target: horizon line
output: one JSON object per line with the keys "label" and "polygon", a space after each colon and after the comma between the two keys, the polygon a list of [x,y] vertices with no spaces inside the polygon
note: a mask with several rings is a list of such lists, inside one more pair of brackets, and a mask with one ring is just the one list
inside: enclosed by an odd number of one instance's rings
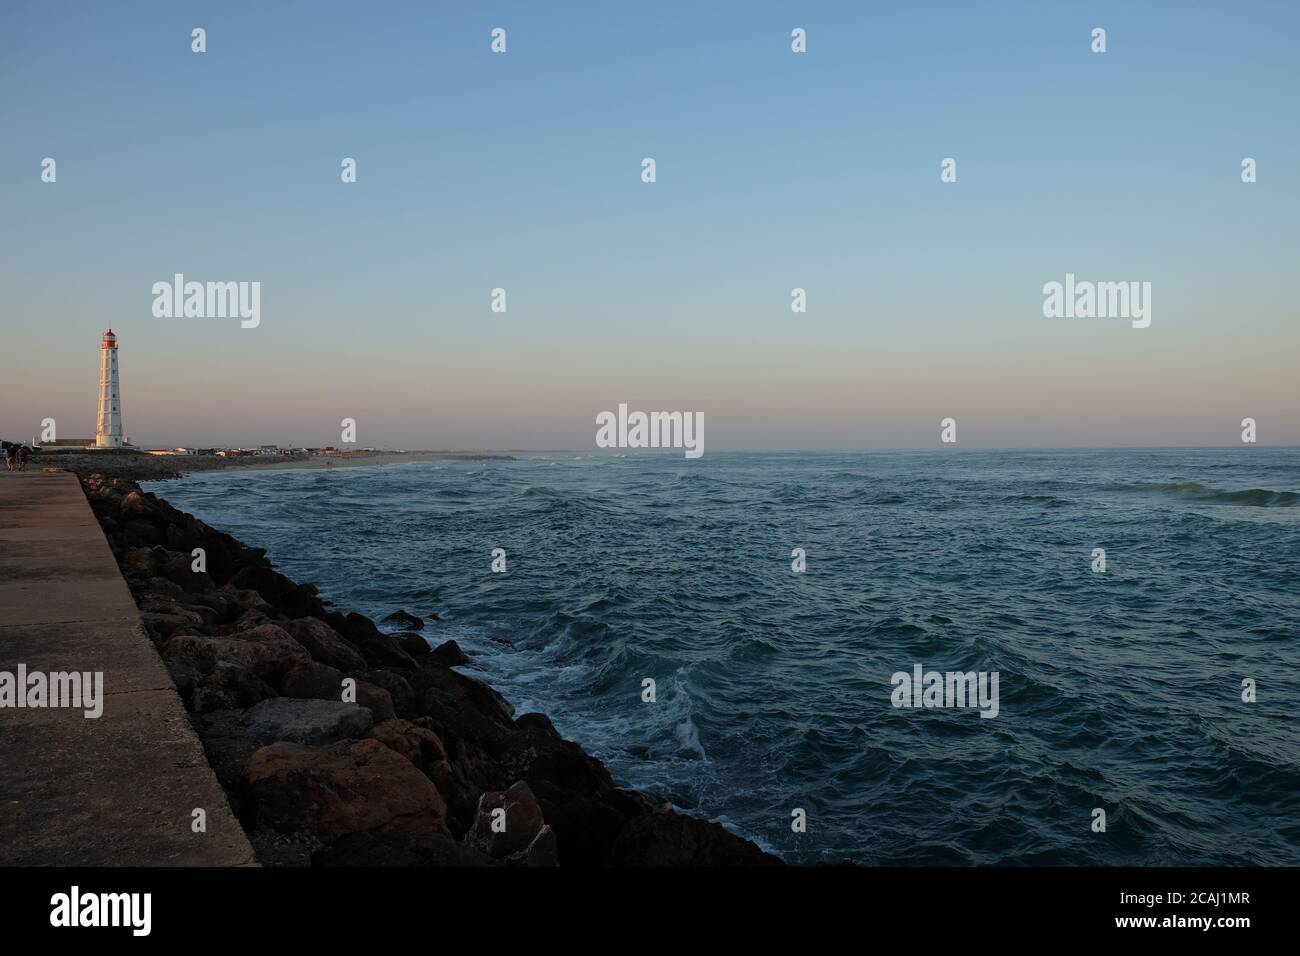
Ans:
{"label": "horizon line", "polygon": [[[1080,451],[1188,451],[1228,449],[1242,446],[1275,449],[1300,449],[1300,444],[1276,444],[1256,442],[1212,445],[1059,445],[932,447],[829,448],[735,449],[709,452],[714,455],[862,454],[897,453],[949,453],[969,451],[987,452]],[[340,452],[354,455],[361,451],[377,454],[569,454],[596,457],[625,458],[631,453],[681,457],[681,448],[638,448],[616,449],[557,448],[407,448],[368,446],[364,449],[334,448]],[[254,448],[263,443],[248,445],[233,445],[194,443],[189,445],[134,445],[130,447],[102,448],[92,447],[45,452],[53,454],[146,453],[151,450],[209,447],[220,450]],[[277,448],[305,448],[322,446],[276,445]]]}

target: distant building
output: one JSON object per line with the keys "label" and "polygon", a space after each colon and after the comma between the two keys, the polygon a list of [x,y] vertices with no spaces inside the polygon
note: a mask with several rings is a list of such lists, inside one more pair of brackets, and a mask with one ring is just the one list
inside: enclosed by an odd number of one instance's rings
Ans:
{"label": "distant building", "polygon": [[255,453],[260,456],[273,456],[279,453],[279,447],[275,445],[259,445]]}

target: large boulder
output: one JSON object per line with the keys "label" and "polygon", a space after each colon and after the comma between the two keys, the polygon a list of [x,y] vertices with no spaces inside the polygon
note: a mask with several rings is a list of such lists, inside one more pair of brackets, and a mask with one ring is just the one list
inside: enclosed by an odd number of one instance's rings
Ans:
{"label": "large boulder", "polygon": [[302,699],[342,700],[343,676],[337,669],[315,661],[298,662],[284,677],[281,686],[281,693],[287,697]]}
{"label": "large boulder", "polygon": [[186,624],[216,624],[221,616],[207,605],[177,602],[167,598],[152,594],[142,594],[137,601],[137,605],[142,615],[150,615],[162,619],[166,619],[176,627]]}
{"label": "large boulder", "polygon": [[371,728],[373,721],[370,710],[359,705],[340,701],[278,697],[264,700],[249,709],[246,715],[249,737],[260,744],[282,741],[304,744],[320,744],[364,736]]}
{"label": "large boulder", "polygon": [[449,639],[430,651],[432,658],[445,667],[451,667],[469,664],[470,660],[454,639]]}
{"label": "large boulder", "polygon": [[158,575],[174,583],[188,592],[199,593],[216,590],[216,584],[206,572],[193,570],[194,557],[189,553],[169,551],[157,547],[153,552]]}
{"label": "large boulder", "polygon": [[601,762],[585,753],[579,745],[561,738],[550,725],[527,716],[497,752],[497,767],[511,779],[525,780],[529,785],[558,839],[560,863],[564,865],[601,866],[608,865],[610,848],[615,838],[632,819],[649,812],[649,806],[641,795],[616,788],[607,770]]}
{"label": "large boulder", "polygon": [[125,576],[129,579],[148,579],[157,575],[157,568],[152,549],[144,548],[128,548],[119,557],[119,566]]}
{"label": "large boulder", "polygon": [[[147,596],[154,596],[163,597],[178,602],[183,602],[189,600],[191,596],[179,585],[165,578],[156,575],[145,579],[133,579],[129,583],[133,593],[138,601]],[[138,553],[144,551],[152,555],[160,549],[128,549],[127,554]]]}
{"label": "large boulder", "polygon": [[242,609],[257,609],[265,612],[271,607],[258,592],[250,589],[240,589],[228,583],[219,588],[219,593],[231,600]]}
{"label": "large boulder", "polygon": [[414,630],[420,630],[425,627],[425,623],[422,619],[403,610],[398,610],[384,618],[384,622],[399,625]]}
{"label": "large boulder", "polygon": [[273,608],[267,607],[250,607],[242,611],[234,621],[222,628],[223,632],[231,634],[240,634],[255,629],[264,625],[276,623],[271,616],[274,612]]}
{"label": "large boulder", "polygon": [[361,706],[366,708],[372,713],[374,721],[380,722],[396,718],[396,713],[392,699],[387,690],[363,680],[356,680],[355,690],[357,703]]}
{"label": "large boulder", "polygon": [[210,623],[200,611],[181,605],[163,598],[147,597],[139,602],[141,620],[153,632],[166,637],[180,629]]}
{"label": "large boulder", "polygon": [[284,636],[278,639],[272,631],[258,629],[261,640],[244,639],[247,633],[238,636],[212,637],[187,634],[174,636],[166,643],[163,652],[165,658],[193,667],[199,674],[209,674],[219,662],[232,663],[248,669],[263,678],[276,678],[288,672],[295,664],[310,661],[310,657],[304,648],[273,625],[265,625]]}
{"label": "large boulder", "polygon": [[136,490],[131,490],[121,499],[120,509],[124,514],[153,516],[159,509],[152,495]]}
{"label": "large boulder", "polygon": [[127,547],[150,547],[162,544],[165,539],[163,535],[154,524],[145,520],[136,519],[125,521],[122,526],[122,542]]}
{"label": "large boulder", "polygon": [[265,566],[245,566],[238,569],[232,576],[229,582],[234,588],[258,591],[263,599],[289,616],[296,618],[314,616],[321,610],[315,586],[297,584],[273,569]]}
{"label": "large boulder", "polygon": [[347,836],[387,828],[394,833],[406,826],[418,833],[442,824],[446,807],[433,783],[410,762],[377,740],[366,739],[312,747],[291,743],[276,743],[254,752],[244,776],[247,812],[254,827],[268,827],[279,832],[308,832],[328,844]]}
{"label": "large boulder", "polygon": [[486,792],[481,795],[474,823],[465,839],[467,845],[483,851],[495,859],[516,865],[557,866],[555,835],[545,823],[542,811],[527,784],[519,780],[504,792]]}
{"label": "large boulder", "polygon": [[442,666],[426,657],[412,683],[417,694],[417,708],[421,714],[431,718],[440,736],[462,738],[481,746],[492,748],[501,745],[516,729],[513,718],[513,709],[502,696],[488,685]]}
{"label": "large boulder", "polygon": [[345,672],[366,670],[367,665],[364,657],[336,631],[322,620],[309,617],[290,621],[285,625],[285,629],[308,650],[314,660]]}
{"label": "large boulder", "polygon": [[381,667],[390,667],[405,671],[415,669],[415,660],[402,647],[400,641],[393,635],[382,633],[368,617],[355,613],[343,614],[332,612],[323,615],[325,621],[360,650],[371,665]]}
{"label": "large boulder", "polygon": [[412,715],[415,704],[415,694],[410,684],[401,675],[389,670],[377,669],[361,673],[359,677],[370,684],[387,691],[397,715]]}
{"label": "large boulder", "polygon": [[393,719],[374,724],[368,736],[383,743],[395,752],[409,760],[432,781],[444,797],[450,799],[453,794],[451,769],[448,756],[441,741],[433,731],[405,719]]}
{"label": "large boulder", "polygon": [[248,708],[276,695],[275,690],[251,671],[231,663],[219,661],[211,673],[201,680],[194,681],[189,689],[191,708],[197,715],[214,711]]}
{"label": "large boulder", "polygon": [[418,661],[420,657],[431,653],[431,647],[425,638],[419,634],[412,632],[395,633],[391,636],[396,640],[403,651]]}

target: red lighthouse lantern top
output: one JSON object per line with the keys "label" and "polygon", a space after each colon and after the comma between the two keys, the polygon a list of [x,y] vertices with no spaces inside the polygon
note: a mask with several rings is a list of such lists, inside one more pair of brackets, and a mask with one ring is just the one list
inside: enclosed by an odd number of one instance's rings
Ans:
{"label": "red lighthouse lantern top", "polygon": [[109,349],[116,349],[116,337],[111,328],[103,336],[102,348]]}

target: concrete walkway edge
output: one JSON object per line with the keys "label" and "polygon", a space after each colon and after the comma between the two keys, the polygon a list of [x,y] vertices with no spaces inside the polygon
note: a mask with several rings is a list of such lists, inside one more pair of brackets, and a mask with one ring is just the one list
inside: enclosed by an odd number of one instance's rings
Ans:
{"label": "concrete walkway edge", "polygon": [[[171,679],[143,627],[133,599],[75,475],[64,473],[0,473],[0,865],[254,866],[254,854],[206,758]],[[28,675],[74,672],[103,675],[102,716],[89,718],[82,707],[15,707],[3,693],[26,695],[26,688],[14,686],[21,666]],[[195,832],[200,817],[206,829]]]}

